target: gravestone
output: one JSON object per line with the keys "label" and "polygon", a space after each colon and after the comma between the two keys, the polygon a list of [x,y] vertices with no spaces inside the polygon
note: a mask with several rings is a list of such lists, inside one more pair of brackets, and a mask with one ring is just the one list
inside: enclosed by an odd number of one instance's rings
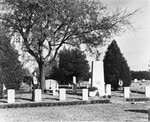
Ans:
{"label": "gravestone", "polygon": [[150,98],[150,86],[146,86],[145,89],[145,96],[148,98]]}
{"label": "gravestone", "polygon": [[82,89],[82,100],[88,100],[88,89]]}
{"label": "gravestone", "polygon": [[65,101],[66,99],[66,89],[60,89],[59,94],[59,100],[61,101]]}
{"label": "gravestone", "polygon": [[55,80],[51,79],[47,79],[46,81],[45,79],[46,89],[46,90],[50,90],[57,89],[58,91],[58,82]]}
{"label": "gravestone", "polygon": [[135,84],[137,81],[137,79],[134,79]]}
{"label": "gravestone", "polygon": [[111,96],[111,84],[106,84],[106,96]]}
{"label": "gravestone", "polygon": [[15,90],[13,89],[8,89],[7,94],[8,103],[15,103]]}
{"label": "gravestone", "polygon": [[35,100],[34,98],[35,102],[41,102],[41,89],[35,89]]}
{"label": "gravestone", "polygon": [[76,78],[77,77],[73,76],[73,88],[72,89],[73,93],[77,93],[77,87]]}
{"label": "gravestone", "polygon": [[89,78],[89,84],[91,87],[91,78]]}
{"label": "gravestone", "polygon": [[92,87],[97,87],[98,88],[99,96],[104,96],[105,94],[105,90],[104,75],[104,70],[103,61],[93,61],[92,64]]}
{"label": "gravestone", "polygon": [[129,98],[130,96],[130,87],[124,87],[124,98]]}
{"label": "gravestone", "polygon": [[55,89],[52,90],[53,96],[58,96],[58,91]]}

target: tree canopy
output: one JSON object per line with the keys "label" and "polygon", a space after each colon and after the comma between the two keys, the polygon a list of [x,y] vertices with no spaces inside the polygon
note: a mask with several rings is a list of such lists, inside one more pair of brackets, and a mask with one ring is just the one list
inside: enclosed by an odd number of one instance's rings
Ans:
{"label": "tree canopy", "polygon": [[150,80],[150,71],[131,71],[131,74],[132,80],[136,79],[140,80],[145,79],[146,80]]}
{"label": "tree canopy", "polygon": [[[44,69],[45,65],[49,62],[53,62],[62,46],[66,45],[72,47],[80,47],[80,44],[84,44],[87,50],[91,52],[95,49],[100,45],[105,43],[108,39],[112,37],[112,36],[121,32],[125,29],[132,26],[130,19],[137,11],[130,12],[118,10],[112,12],[108,11],[107,7],[102,4],[99,0],[40,0],[4,0],[1,2],[2,8],[6,10],[1,14],[0,18],[3,20],[3,23],[8,29],[11,33],[16,35],[18,41],[18,38],[22,44],[22,49],[27,52],[35,58],[39,66],[41,86],[42,89],[45,89],[44,76]],[[47,50],[47,53],[44,52],[44,49]]]}
{"label": "tree canopy", "polygon": [[83,80],[83,78],[88,77],[89,73],[89,66],[88,62],[86,58],[86,56],[83,52],[78,49],[62,49],[64,50],[60,51],[59,56],[59,66],[58,68],[53,70],[53,78],[59,81],[60,84],[68,84],[68,83],[72,84],[73,82],[73,76],[76,76],[77,80],[78,83],[81,80]]}
{"label": "tree canopy", "polygon": [[114,89],[116,90],[119,86],[119,80],[122,80],[123,82],[123,86],[129,86],[131,83],[131,76],[129,67],[126,60],[125,59],[118,46],[115,40],[113,40],[111,44],[109,46],[107,51],[106,52],[104,59],[104,71],[105,83],[107,84],[111,84]]}
{"label": "tree canopy", "polygon": [[2,59],[0,63],[2,73],[1,71],[1,83],[4,83],[7,89],[18,89],[20,86],[21,81],[22,83],[24,73],[22,64],[19,62],[18,58],[19,56],[18,51],[13,48],[10,42],[10,39],[5,35],[1,35],[0,42],[1,47],[0,50],[3,55],[3,57],[0,56]]}

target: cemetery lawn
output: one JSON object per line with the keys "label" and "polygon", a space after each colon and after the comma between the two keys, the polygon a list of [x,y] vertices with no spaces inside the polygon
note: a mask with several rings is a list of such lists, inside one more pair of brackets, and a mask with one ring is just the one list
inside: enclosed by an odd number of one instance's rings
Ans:
{"label": "cemetery lawn", "polygon": [[148,103],[150,106],[150,102],[144,103],[142,103],[132,104],[128,102],[129,103],[120,103],[100,104],[83,105],[65,106],[45,107],[38,107],[18,108],[14,108],[0,109],[0,121],[3,122],[28,122],[32,121],[37,122],[46,121],[44,122],[51,121],[107,121],[133,121],[144,121],[148,120]]}
{"label": "cemetery lawn", "polygon": [[[104,104],[94,104],[82,105],[64,106],[44,107],[37,107],[17,108],[10,108],[0,109],[0,122],[32,122],[39,122],[44,121],[42,122],[57,121],[104,121],[106,122],[111,121],[109,122],[116,121],[135,121],[133,122],[142,121],[147,121],[148,119],[148,110],[150,107],[150,101],[136,102],[128,102],[124,99],[123,95],[123,91],[112,91],[112,95],[110,101],[112,103]],[[28,93],[29,89],[28,89],[24,87],[19,91],[23,91],[25,93],[19,92],[21,93],[16,93],[16,98],[17,96],[16,102],[24,102],[22,103],[28,102],[32,102],[28,99],[31,98],[31,93]],[[131,87],[131,90],[142,91],[144,91],[144,86],[148,84],[142,83],[142,85],[138,83],[132,83]],[[72,95],[74,96],[68,94],[68,100],[81,100],[82,97],[77,95]],[[43,101],[59,101],[56,99],[51,99],[53,98],[51,95],[47,94],[45,95],[44,96]],[[143,94],[131,93],[131,97],[142,98],[146,96]],[[0,104],[5,104],[1,102],[6,102],[6,98],[5,97],[5,101],[1,100]]]}

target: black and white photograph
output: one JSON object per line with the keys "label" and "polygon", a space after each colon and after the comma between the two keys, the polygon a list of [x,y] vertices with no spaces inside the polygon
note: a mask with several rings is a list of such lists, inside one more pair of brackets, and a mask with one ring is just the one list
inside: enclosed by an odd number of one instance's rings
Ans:
{"label": "black and white photograph", "polygon": [[135,122],[140,121],[145,122],[150,121],[150,0],[0,0],[0,122],[48,122],[55,121],[59,122],[74,121],[88,121],[111,122]]}

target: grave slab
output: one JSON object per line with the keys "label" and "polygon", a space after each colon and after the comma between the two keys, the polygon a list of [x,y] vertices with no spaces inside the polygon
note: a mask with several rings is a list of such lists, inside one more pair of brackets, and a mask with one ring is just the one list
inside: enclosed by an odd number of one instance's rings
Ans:
{"label": "grave slab", "polygon": [[8,103],[15,103],[15,90],[13,89],[8,89],[7,94]]}
{"label": "grave slab", "polygon": [[59,100],[61,101],[65,101],[66,99],[66,89],[60,89],[59,96]]}
{"label": "grave slab", "polygon": [[88,89],[82,89],[82,100],[88,100]]}
{"label": "grave slab", "polygon": [[73,84],[72,91],[73,93],[77,93],[77,87],[76,78],[77,77],[73,76]]}
{"label": "grave slab", "polygon": [[41,89],[35,89],[35,100],[34,98],[35,102],[41,102]]}
{"label": "grave slab", "polygon": [[53,89],[52,94],[53,92],[53,96],[58,96],[58,91],[55,90],[57,89]]}
{"label": "grave slab", "polygon": [[150,86],[146,86],[145,89],[145,96],[148,98],[150,98]]}
{"label": "grave slab", "polygon": [[111,84],[106,84],[106,96],[111,96]]}
{"label": "grave slab", "polygon": [[124,98],[129,98],[130,96],[130,87],[124,87]]}

